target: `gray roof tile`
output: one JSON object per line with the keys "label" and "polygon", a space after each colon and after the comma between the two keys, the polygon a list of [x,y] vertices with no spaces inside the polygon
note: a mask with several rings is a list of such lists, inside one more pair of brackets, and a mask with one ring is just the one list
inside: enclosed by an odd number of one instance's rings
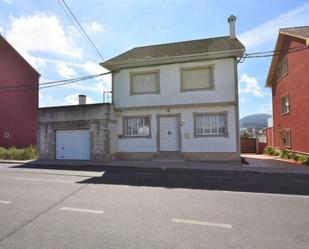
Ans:
{"label": "gray roof tile", "polygon": [[162,59],[166,58],[182,56],[187,55],[193,55],[209,53],[222,52],[226,52],[234,50],[244,50],[245,48],[243,44],[237,39],[232,39],[228,36],[222,36],[224,37],[219,37],[203,39],[186,41],[154,45],[138,47],[132,49],[106,61],[101,65],[108,67],[117,64],[134,62],[144,60],[146,61],[152,59]]}

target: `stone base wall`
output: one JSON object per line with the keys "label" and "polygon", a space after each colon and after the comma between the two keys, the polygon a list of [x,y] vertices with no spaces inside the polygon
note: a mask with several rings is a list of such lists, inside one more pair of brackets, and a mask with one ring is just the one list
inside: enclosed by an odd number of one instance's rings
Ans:
{"label": "stone base wall", "polygon": [[[174,153],[174,156],[178,156],[180,160],[181,159],[184,159],[190,161],[206,161],[211,162],[211,161],[215,162],[236,161],[240,161],[240,156],[238,153],[234,152],[180,152],[178,153]],[[162,155],[162,159],[166,158],[165,153],[153,152],[118,152],[115,156],[117,160],[148,160],[159,159]]]}

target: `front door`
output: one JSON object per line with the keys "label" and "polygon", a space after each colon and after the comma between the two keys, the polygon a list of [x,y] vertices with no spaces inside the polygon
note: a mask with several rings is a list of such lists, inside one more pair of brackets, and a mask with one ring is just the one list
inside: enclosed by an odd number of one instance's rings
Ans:
{"label": "front door", "polygon": [[179,151],[179,139],[180,141],[179,121],[178,117],[172,116],[161,116],[159,120],[160,139],[159,146],[159,150],[162,151]]}

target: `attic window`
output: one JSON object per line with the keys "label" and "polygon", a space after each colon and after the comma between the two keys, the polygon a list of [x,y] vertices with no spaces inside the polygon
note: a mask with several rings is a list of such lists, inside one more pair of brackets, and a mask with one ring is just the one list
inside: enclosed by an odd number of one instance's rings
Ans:
{"label": "attic window", "polygon": [[277,81],[284,77],[288,72],[288,65],[287,56],[286,54],[282,56],[278,64],[276,71],[276,79]]}

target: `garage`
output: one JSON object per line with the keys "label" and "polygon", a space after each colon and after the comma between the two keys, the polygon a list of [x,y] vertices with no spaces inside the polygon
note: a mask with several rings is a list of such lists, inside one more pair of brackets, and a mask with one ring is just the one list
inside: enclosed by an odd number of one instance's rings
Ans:
{"label": "garage", "polygon": [[56,130],[56,159],[61,160],[90,160],[90,133],[89,129],[83,129],[81,130]]}

